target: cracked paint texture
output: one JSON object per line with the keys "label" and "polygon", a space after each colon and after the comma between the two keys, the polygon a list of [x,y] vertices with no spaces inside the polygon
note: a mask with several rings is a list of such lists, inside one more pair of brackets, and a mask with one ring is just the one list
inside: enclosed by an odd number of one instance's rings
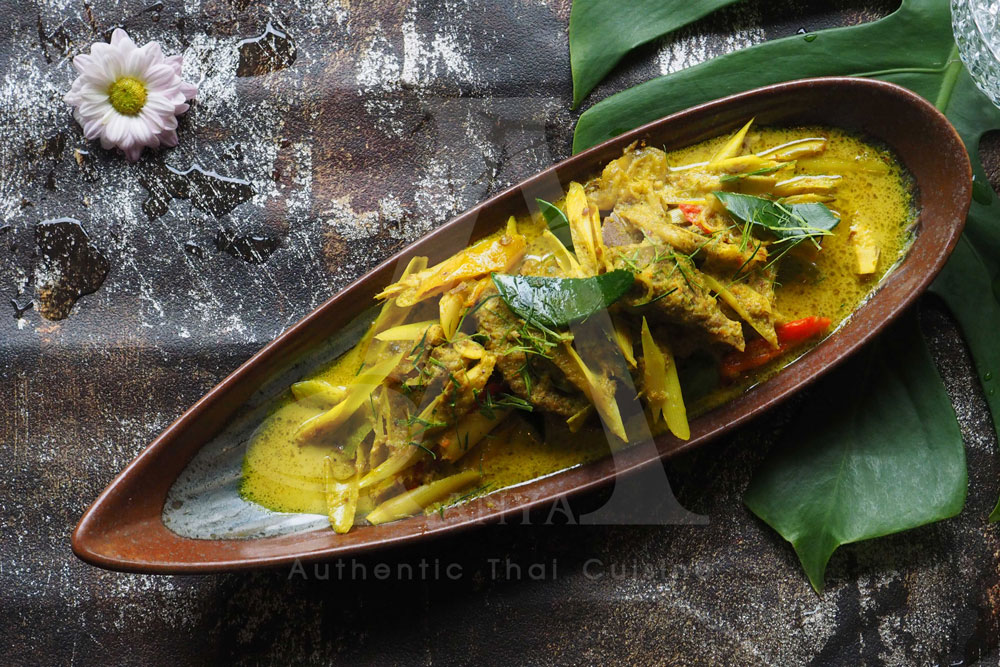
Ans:
{"label": "cracked paint texture", "polygon": [[[931,299],[921,305],[922,323],[958,413],[969,451],[970,495],[960,517],[886,539],[844,547],[833,556],[823,597],[814,595],[788,546],[741,505],[742,489],[798,403],[794,403],[668,466],[677,496],[685,506],[711,519],[707,527],[599,527],[508,525],[366,557],[299,575],[286,571],[207,577],[153,577],[104,572],[79,562],[69,550],[69,534],[85,507],[158,432],[262,345],[385,257],[445,220],[568,154],[573,124],[566,35],[569,0],[478,1],[242,0],[11,0],[0,10],[0,321],[0,640],[13,664],[327,663],[596,664],[997,664],[1000,538],[985,519],[999,491],[995,436],[965,349],[949,316]],[[159,39],[167,53],[184,54],[184,78],[199,83],[199,97],[180,123],[180,145],[131,164],[84,139],[61,98],[74,76],[69,59],[120,25],[138,42]],[[824,3],[745,1],[636,52],[598,86],[586,105],[635,83],[765,39],[882,16],[894,7],[888,0]],[[66,218],[79,221],[89,243],[108,265],[101,285],[53,320],[44,295],[65,265],[38,254],[38,224]],[[241,53],[241,44],[266,34],[269,23],[295,45],[274,67],[245,64],[281,40]],[[378,563],[395,572],[420,563],[458,564],[460,577],[374,577]],[[178,185],[167,175],[196,167],[207,173]],[[995,178],[999,143],[991,139],[984,148]],[[167,192],[150,214],[150,192]]]}

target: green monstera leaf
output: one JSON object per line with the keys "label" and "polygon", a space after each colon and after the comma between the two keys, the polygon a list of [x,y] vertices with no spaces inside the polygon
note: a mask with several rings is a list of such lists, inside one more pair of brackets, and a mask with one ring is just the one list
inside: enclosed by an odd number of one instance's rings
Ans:
{"label": "green monstera leaf", "polygon": [[744,499],[749,508],[792,544],[815,590],[822,591],[825,567],[835,549],[841,545],[905,530],[956,515],[964,506],[967,483],[964,447],[952,407],[912,316],[902,320],[823,383],[823,399],[810,401],[783,435],[782,442],[750,484]]}
{"label": "green monstera leaf", "polygon": [[630,50],[669,33],[737,0],[635,0],[625,3],[608,0],[575,0],[572,5],[569,28],[569,42],[573,83],[574,109]]}
{"label": "green monstera leaf", "polygon": [[[996,429],[1000,432],[1000,397],[990,384],[1000,381],[1000,348],[994,342],[1000,327],[1000,207],[978,156],[979,139],[988,131],[1000,128],[1000,112],[977,88],[960,61],[952,33],[948,0],[905,0],[896,12],[876,22],[784,38],[738,51],[634,87],[600,102],[581,116],[574,137],[575,152],[670,113],[723,96],[764,85],[811,76],[850,75],[875,77],[908,87],[934,103],[952,121],[969,150],[975,176],[974,200],[960,244],[931,290],[943,298],[959,322],[983,384]],[[753,510],[793,543],[813,584],[820,589],[826,561],[839,544],[894,532],[954,514],[964,498],[965,476],[955,472],[963,454],[932,438],[954,439],[954,415],[945,410],[946,397],[929,357],[923,353],[903,364],[883,364],[884,382],[919,381],[922,398],[938,405],[933,413],[946,424],[918,421],[923,436],[906,429],[907,438],[926,444],[923,451],[943,470],[952,470],[950,494],[906,496],[904,487],[913,481],[898,457],[894,438],[876,438],[889,424],[908,429],[899,417],[899,405],[883,401],[864,405],[862,392],[840,397],[836,380],[824,385],[836,400],[854,401],[856,408],[843,407],[852,414],[866,414],[847,429],[833,410],[817,411],[811,423],[815,444],[784,451],[764,463],[746,500]],[[852,460],[843,450],[853,442],[866,443],[866,455],[886,466],[878,485],[855,485],[855,490],[863,494],[834,516],[822,512],[828,502],[822,489],[829,472],[814,464],[822,449],[832,449],[824,456],[841,456],[844,462]],[[781,473],[794,464],[804,478],[800,490],[815,489],[815,495],[801,494],[796,500],[804,504],[799,514],[775,511],[775,504],[789,502]],[[1000,502],[989,518],[1000,521]],[[950,435],[940,432],[947,425]]]}

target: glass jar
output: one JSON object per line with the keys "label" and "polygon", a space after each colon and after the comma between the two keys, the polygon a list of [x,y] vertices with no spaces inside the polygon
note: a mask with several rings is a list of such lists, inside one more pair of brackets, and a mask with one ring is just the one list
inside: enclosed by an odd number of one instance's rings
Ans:
{"label": "glass jar", "polygon": [[1000,108],[1000,0],[951,0],[953,31],[961,58],[978,86],[996,105]]}

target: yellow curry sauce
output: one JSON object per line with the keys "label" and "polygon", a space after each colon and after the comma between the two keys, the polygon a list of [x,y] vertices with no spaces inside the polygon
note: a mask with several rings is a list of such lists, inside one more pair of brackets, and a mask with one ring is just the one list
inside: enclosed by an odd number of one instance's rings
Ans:
{"label": "yellow curry sauce", "polygon": [[[837,128],[802,128],[753,128],[742,137],[735,155],[780,155],[773,148],[805,146],[814,138],[823,142],[821,151],[800,151],[796,159],[781,160],[779,170],[760,169],[760,158],[749,159],[743,171],[723,183],[712,179],[709,187],[753,194],[770,194],[776,183],[793,193],[804,178],[801,201],[821,201],[841,219],[831,234],[821,237],[819,249],[801,242],[778,263],[773,289],[773,322],[788,322],[819,315],[831,320],[826,334],[838,327],[874,290],[879,281],[904,254],[914,214],[910,183],[889,153]],[[329,514],[336,528],[331,497],[352,493],[341,481],[355,475],[353,457],[328,440],[305,442],[295,436],[303,424],[331,407],[286,393],[252,437],[243,465],[242,497],[275,511]],[[606,456],[611,448],[595,415],[574,434],[560,420],[546,419],[543,429],[537,419],[515,410],[456,461],[447,463],[428,457],[421,465],[443,467],[439,477],[470,471],[460,487],[438,494],[423,509],[428,511],[503,487],[515,485]],[[728,382],[711,382],[707,389],[695,387],[685,370],[703,375],[698,354],[676,361],[689,417],[725,402],[768,377],[822,339],[818,335]],[[527,243],[517,270],[544,275],[554,260],[546,221],[540,215],[515,221],[517,231]],[[723,136],[665,154],[666,167],[674,174],[689,172],[697,179],[704,165],[732,145],[735,138]],[[354,384],[365,356],[361,344],[305,380],[320,380],[339,388]],[[356,518],[346,523],[348,529],[386,498],[358,496],[355,482]],[[583,186],[592,202],[601,199],[601,174]],[[357,412],[376,411],[380,408],[372,401]],[[419,480],[404,487],[437,479],[429,472]],[[653,425],[654,433],[668,430],[663,422]],[[818,174],[831,179],[821,182],[808,181]],[[629,147],[638,154],[656,149]],[[633,334],[635,349],[640,350],[639,336]],[[554,204],[568,211],[565,199]],[[503,237],[502,229],[486,240]],[[743,323],[749,337],[757,336]],[[707,375],[718,378],[714,368]]]}

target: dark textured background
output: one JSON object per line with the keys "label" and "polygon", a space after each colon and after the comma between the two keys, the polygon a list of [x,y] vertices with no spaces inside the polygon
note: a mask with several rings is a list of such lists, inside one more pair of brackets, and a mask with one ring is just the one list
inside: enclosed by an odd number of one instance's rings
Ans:
{"label": "dark textured background", "polygon": [[[797,403],[669,466],[674,487],[684,505],[711,518],[708,527],[501,526],[357,560],[370,571],[366,582],[330,570],[328,581],[279,571],[207,577],[152,577],[104,572],[79,562],[69,550],[69,533],[88,503],[148,441],[256,349],[383,257],[454,214],[568,154],[573,123],[566,35],[569,0],[411,2],[199,0],[116,2],[112,0],[13,0],[0,5],[0,514],[0,661],[28,664],[217,662],[474,663],[883,664],[997,663],[1000,537],[985,519],[1000,489],[995,437],[964,346],[945,310],[928,298],[921,303],[921,320],[961,421],[970,461],[969,501],[960,517],[889,538],[843,548],[832,558],[823,597],[812,592],[790,548],[740,504],[743,488]],[[184,53],[186,78],[200,83],[199,98],[181,124],[181,146],[130,165],[84,140],[61,98],[74,76],[68,59],[116,26],[124,26],[140,42],[157,38],[168,53]],[[742,46],[808,29],[859,22],[892,10],[893,2],[801,3],[746,1],[631,56],[588,100]],[[458,581],[373,581],[374,564],[421,563],[460,564]],[[260,61],[261,47],[238,44],[263,34],[269,20],[295,45],[268,36],[279,55]],[[96,286],[107,269],[107,280],[59,321],[79,287]],[[196,164],[234,180],[169,174]],[[38,227],[41,220],[78,219],[90,240],[69,224]],[[547,565],[544,581],[527,577],[531,564]],[[506,562],[522,566],[522,577],[508,576]]]}

